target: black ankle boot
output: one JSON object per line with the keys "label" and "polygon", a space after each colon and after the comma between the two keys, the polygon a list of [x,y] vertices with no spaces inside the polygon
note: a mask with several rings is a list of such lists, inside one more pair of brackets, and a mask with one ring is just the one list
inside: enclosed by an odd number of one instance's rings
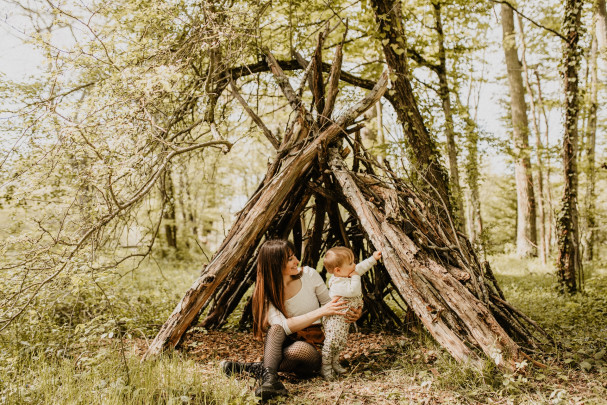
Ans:
{"label": "black ankle boot", "polygon": [[233,361],[225,360],[220,361],[220,367],[224,373],[228,376],[235,374],[249,373],[256,378],[261,378],[263,370],[263,364],[259,362],[255,363],[248,363]]}
{"label": "black ankle boot", "polygon": [[271,398],[277,396],[285,396],[289,393],[284,386],[279,380],[276,370],[268,367],[264,367],[262,375],[262,382],[260,386],[255,390],[255,395],[262,398],[263,402],[264,401]]}

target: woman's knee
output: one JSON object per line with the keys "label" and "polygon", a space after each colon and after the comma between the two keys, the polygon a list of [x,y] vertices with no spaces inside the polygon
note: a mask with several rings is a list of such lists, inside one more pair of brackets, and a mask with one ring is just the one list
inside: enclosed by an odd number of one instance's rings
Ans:
{"label": "woman's knee", "polygon": [[306,362],[312,364],[320,364],[321,360],[321,355],[317,349],[312,345],[306,342],[298,341],[289,346],[285,350],[285,352],[288,356],[303,362]]}
{"label": "woman's knee", "polygon": [[272,338],[282,338],[286,337],[286,333],[284,329],[281,325],[276,324],[270,326],[267,332],[268,337],[272,336]]}
{"label": "woman's knee", "polygon": [[282,325],[273,325],[268,328],[268,335],[270,334],[287,335]]}

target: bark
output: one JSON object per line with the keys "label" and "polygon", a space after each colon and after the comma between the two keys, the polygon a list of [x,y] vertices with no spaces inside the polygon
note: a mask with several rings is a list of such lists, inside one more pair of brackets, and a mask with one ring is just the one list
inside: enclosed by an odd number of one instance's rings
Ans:
{"label": "bark", "polygon": [[410,81],[410,74],[407,61],[406,44],[400,1],[394,0],[372,0],[379,32],[385,36],[382,45],[386,59],[386,62],[390,69],[393,81],[392,103],[395,109],[399,121],[402,125],[408,146],[409,154],[408,158],[415,169],[415,173],[421,185],[437,202],[436,206],[443,211],[443,217],[452,217],[453,212],[451,207],[448,176],[440,161],[440,155],[436,143],[428,132],[418,108]]}
{"label": "bark", "polygon": [[517,255],[521,257],[536,256],[536,247],[537,243],[535,202],[529,153],[527,109],[524,96],[524,89],[521,74],[521,65],[518,58],[515,37],[513,11],[509,6],[502,4],[501,9],[503,42],[511,102],[511,110],[514,144],[515,174],[517,193]]}
{"label": "bark", "polygon": [[382,162],[386,159],[386,151],[387,147],[385,137],[383,125],[383,109],[381,101],[376,104],[377,120],[377,130],[379,147],[379,151],[377,154],[379,161]]}
{"label": "bark", "polygon": [[438,35],[438,52],[439,65],[436,71],[439,81],[439,88],[438,92],[440,97],[445,118],[445,134],[447,142],[447,149],[449,161],[450,189],[452,197],[461,229],[464,229],[463,225],[466,223],[462,192],[460,184],[460,178],[458,166],[458,153],[456,143],[452,110],[450,96],[451,92],[448,84],[446,56],[444,41],[444,36],[441,13],[441,3],[437,1],[433,2],[434,14],[436,25],[435,29]]}
{"label": "bark", "polygon": [[542,160],[543,147],[541,139],[541,134],[539,126],[539,119],[535,100],[535,96],[531,85],[528,66],[526,60],[526,42],[524,32],[522,16],[518,15],[518,23],[522,45],[521,58],[525,88],[529,99],[532,119],[532,123],[536,141],[536,171],[537,201],[538,227],[539,233],[539,254],[541,263],[546,265],[547,251],[546,241],[545,216],[544,176],[543,159]]}
{"label": "bark", "polygon": [[567,40],[564,47],[563,53],[565,104],[565,124],[562,150],[564,185],[561,210],[557,222],[559,252],[557,262],[557,272],[559,281],[565,290],[572,293],[582,289],[582,268],[580,255],[578,214],[577,205],[578,183],[577,151],[578,147],[578,129],[579,97],[578,90],[579,80],[578,75],[580,63],[579,33],[581,28],[581,18],[582,0],[567,0],[565,4],[565,14],[563,28]]}
{"label": "bark", "polygon": [[322,237],[324,232],[326,207],[327,205],[326,199],[320,194],[316,194],[315,197],[314,220],[313,226],[302,255],[302,264],[307,265],[315,269],[320,259],[322,241]]}

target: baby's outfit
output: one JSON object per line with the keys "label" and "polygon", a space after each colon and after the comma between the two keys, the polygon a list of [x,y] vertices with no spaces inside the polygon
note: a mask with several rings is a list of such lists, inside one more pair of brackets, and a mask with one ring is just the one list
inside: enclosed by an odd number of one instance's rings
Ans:
{"label": "baby's outfit", "polygon": [[[324,317],[323,321],[325,336],[325,340],[322,352],[322,373],[325,378],[329,378],[333,375],[332,371],[336,371],[342,374],[345,370],[339,365],[339,356],[341,352],[346,346],[348,333],[350,325],[344,316],[340,315],[333,315]],[[341,296],[343,301],[348,305],[348,308],[360,308],[363,304],[361,282],[361,277],[377,263],[374,257],[370,257],[356,265],[354,274],[349,277],[340,277],[332,276],[329,281],[329,294],[331,299],[337,296]]]}

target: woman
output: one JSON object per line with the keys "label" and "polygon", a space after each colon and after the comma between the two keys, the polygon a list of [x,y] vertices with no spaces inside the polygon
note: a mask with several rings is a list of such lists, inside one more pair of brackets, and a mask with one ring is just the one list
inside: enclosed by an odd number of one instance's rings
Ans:
{"label": "woman", "polygon": [[[286,395],[287,391],[278,378],[277,371],[290,371],[302,376],[309,376],[320,370],[321,356],[317,348],[325,340],[320,325],[321,317],[340,314],[348,307],[337,297],[331,300],[326,285],[316,270],[309,267],[299,268],[294,246],[290,242],[283,240],[267,240],[260,249],[257,264],[257,281],[252,301],[253,309],[253,333],[256,338],[261,338],[263,333],[267,329],[265,341],[263,363],[243,363],[223,361],[221,367],[226,374],[246,371],[261,376],[262,382],[254,393],[264,400],[277,395]],[[362,309],[345,315],[349,321],[355,321],[360,317]]]}

